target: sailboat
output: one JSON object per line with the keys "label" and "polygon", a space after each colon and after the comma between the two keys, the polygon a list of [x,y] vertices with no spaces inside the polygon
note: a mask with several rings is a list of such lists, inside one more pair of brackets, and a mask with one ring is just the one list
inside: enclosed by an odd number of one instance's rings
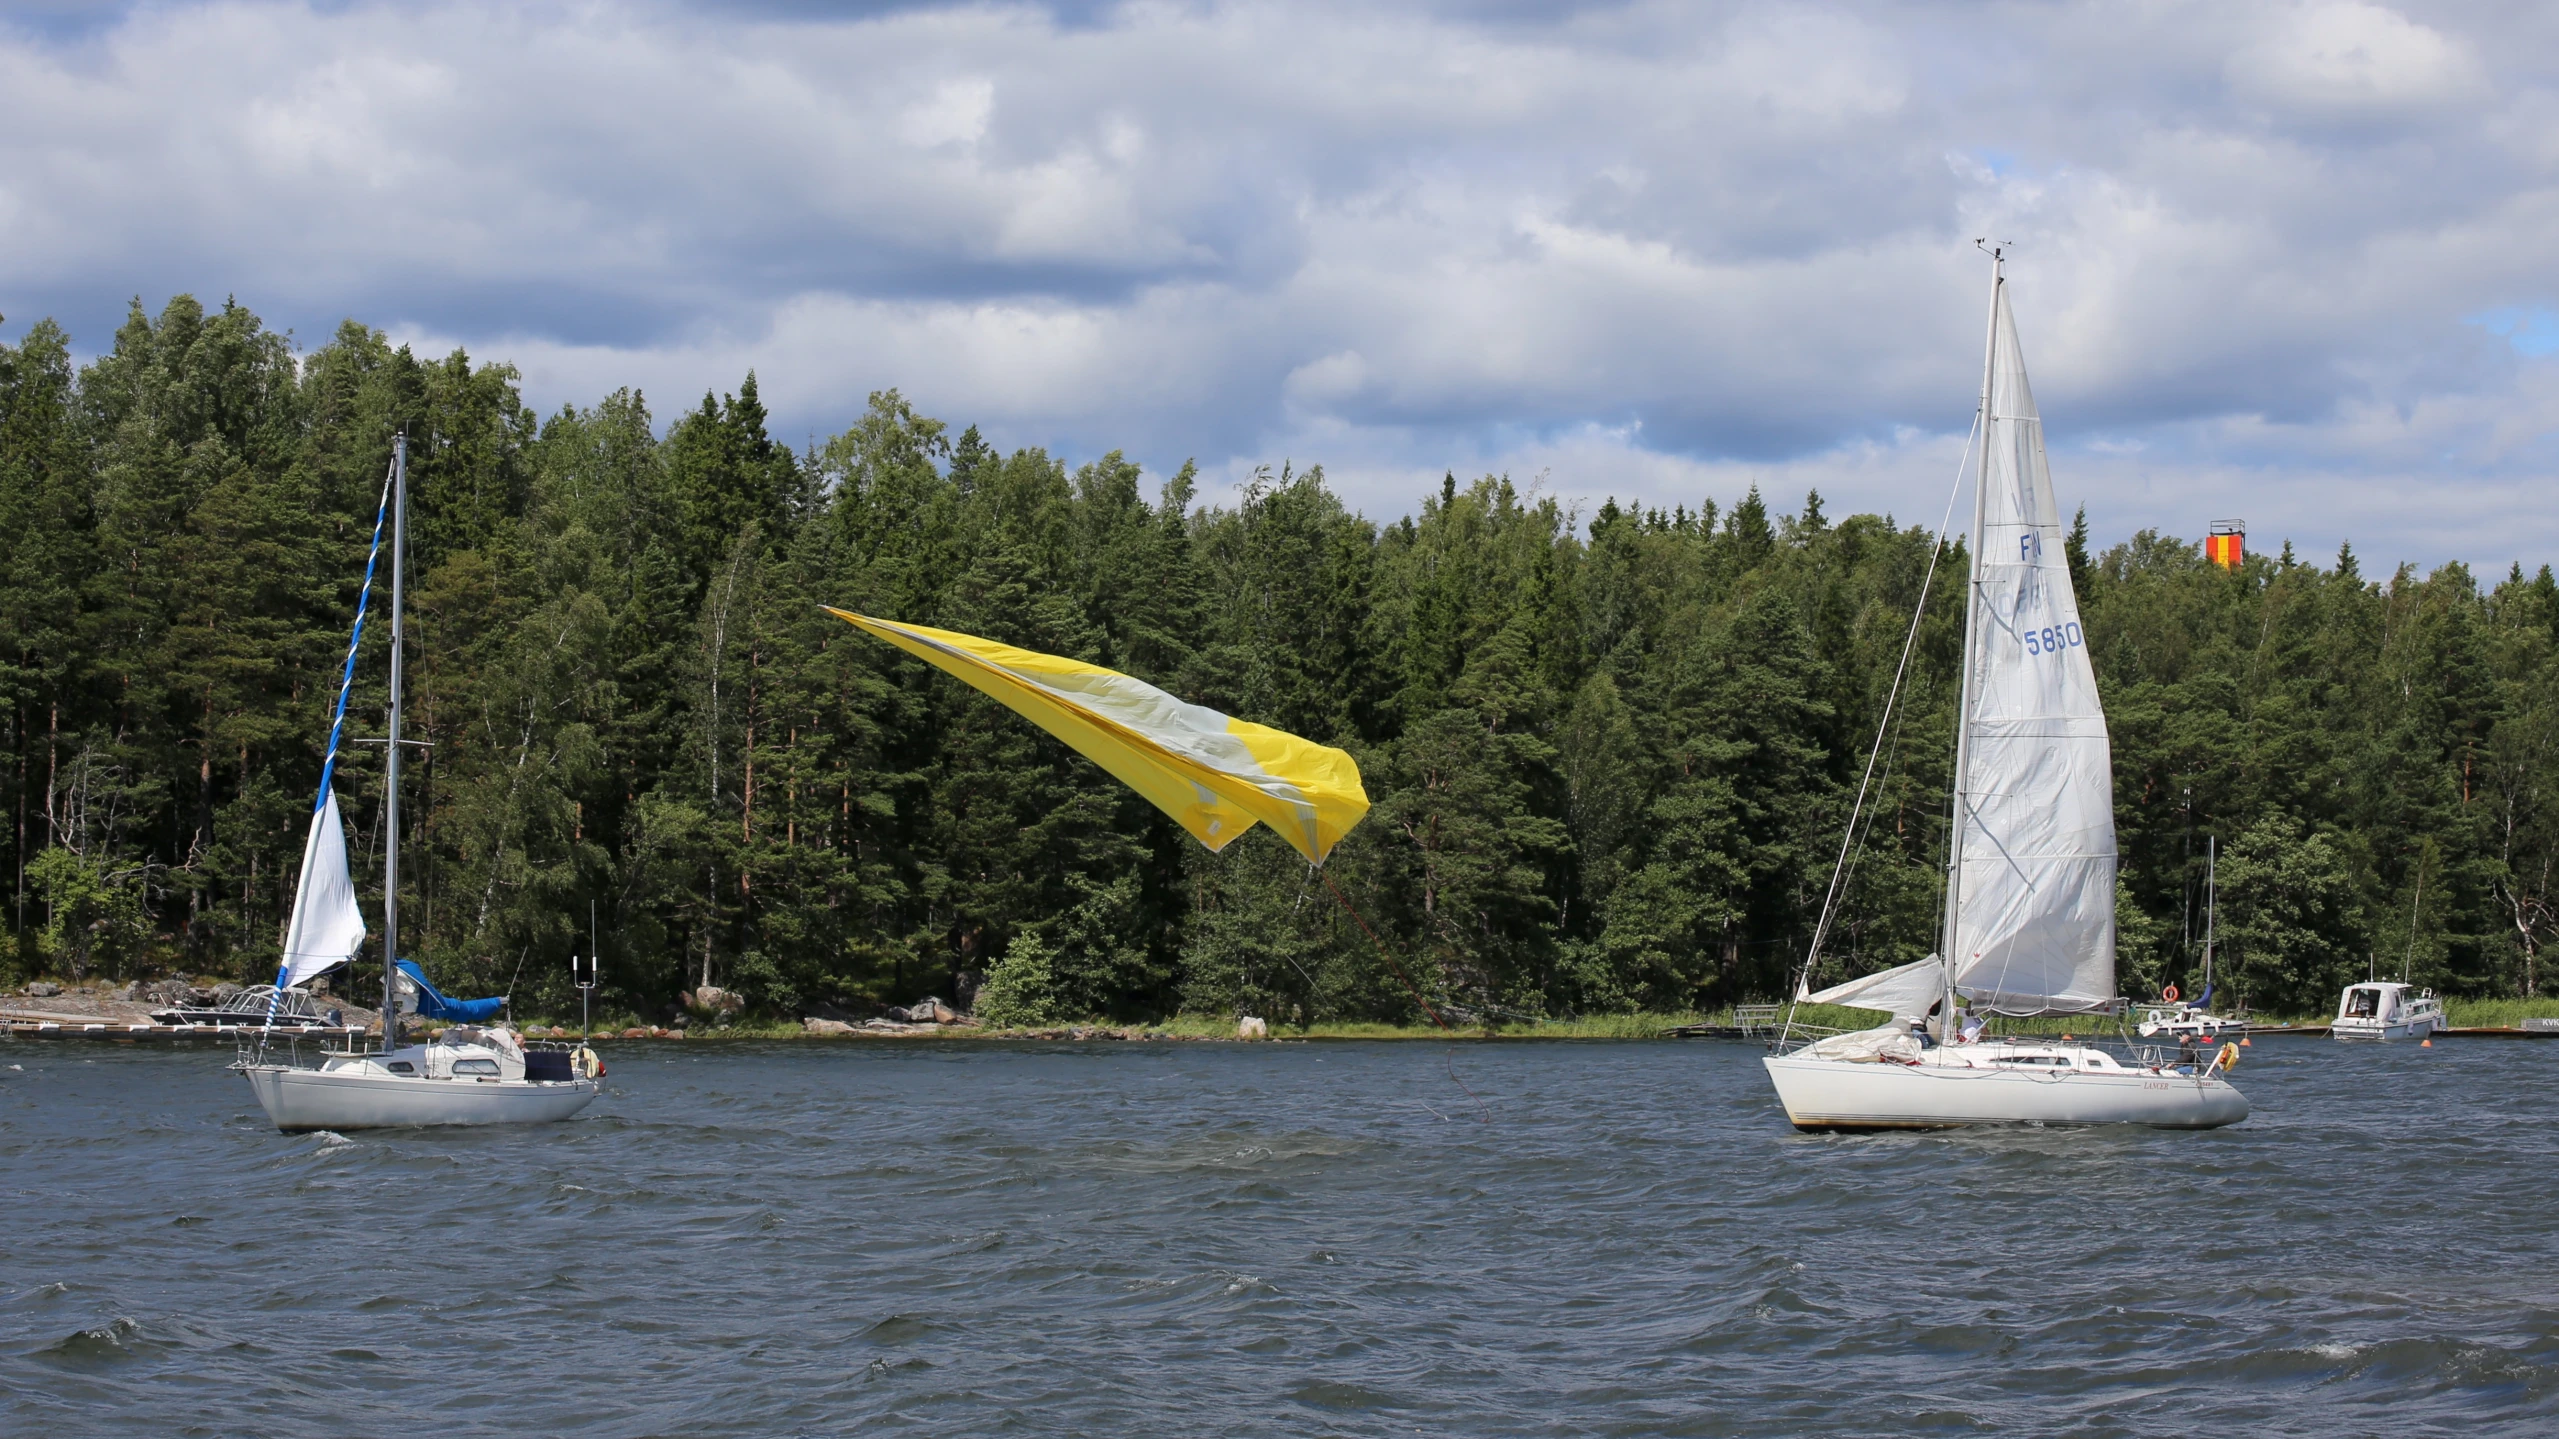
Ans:
{"label": "sailboat", "polygon": [[2248,1103],[2223,1076],[2238,1054],[2227,1045],[2208,1063],[2175,1064],[2152,1052],[2119,1056],[2092,1044],[1983,1037],[1988,1018],[2120,1014],[2114,967],[2116,869],[2110,743],[2065,556],[2061,521],[1997,249],[1987,247],[1994,266],[1980,423],[1946,893],[1938,954],[1810,994],[1818,933],[1797,1001],[1881,1009],[1893,1017],[1876,1029],[1805,1039],[1793,1024],[1764,1064],[1789,1119],[1800,1130],[1868,1130],[2028,1123],[2213,1128],[2246,1118]]}
{"label": "sailboat", "polygon": [[2207,927],[2204,945],[2203,981],[2201,991],[2191,1000],[2182,998],[2174,983],[2164,987],[2159,1003],[2146,1006],[2136,1031],[2144,1038],[2163,1036],[2186,1043],[2218,1041],[2227,1030],[2246,1031],[2245,1021],[2211,1014],[2210,1005],[2216,987],[2215,966],[2217,898],[2217,837],[2208,837],[2207,898]]}
{"label": "sailboat", "polygon": [[284,1132],[403,1126],[539,1122],[566,1119],[586,1107],[600,1093],[591,1052],[529,1046],[503,1026],[458,1025],[428,1044],[401,1044],[400,1017],[405,1008],[430,1018],[485,1020],[495,1015],[503,1000],[453,1001],[439,994],[413,962],[398,959],[399,776],[402,742],[406,436],[396,438],[333,719],[314,813],[273,995],[299,994],[299,984],[353,958],[367,936],[349,868],[333,776],[387,512],[392,531],[391,628],[384,832],[383,963],[383,1035],[379,1050],[327,1052],[313,1068],[277,1058],[267,1032],[236,1063],[271,1120]]}

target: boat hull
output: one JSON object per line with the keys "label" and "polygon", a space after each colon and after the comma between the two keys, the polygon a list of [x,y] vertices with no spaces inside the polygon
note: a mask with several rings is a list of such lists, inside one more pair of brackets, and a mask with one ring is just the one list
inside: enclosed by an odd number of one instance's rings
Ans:
{"label": "boat hull", "polygon": [[2125,1124],[2178,1129],[2209,1129],[2243,1121],[2250,1111],[2246,1099],[2223,1078],[2131,1069],[2112,1071],[2031,1071],[2011,1068],[1877,1062],[1774,1056],[1763,1060],[1791,1123],[1803,1131],[1933,1129],[1994,1125],[2082,1125]]}
{"label": "boat hull", "polygon": [[562,1121],[581,1111],[597,1097],[601,1087],[591,1079],[562,1082],[491,1081],[371,1076],[271,1065],[252,1065],[244,1069],[253,1091],[275,1126],[287,1133],[393,1127],[538,1123]]}
{"label": "boat hull", "polygon": [[2338,1040],[2387,1041],[2429,1037],[2447,1027],[2442,1016],[2426,1016],[2414,1020],[2384,1022],[2369,1020],[2343,1019],[2332,1021],[2331,1037]]}

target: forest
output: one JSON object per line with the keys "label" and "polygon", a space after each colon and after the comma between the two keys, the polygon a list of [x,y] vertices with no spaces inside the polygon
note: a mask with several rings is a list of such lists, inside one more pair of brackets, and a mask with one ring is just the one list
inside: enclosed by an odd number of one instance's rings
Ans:
{"label": "forest", "polygon": [[[601,952],[605,1009],[660,1018],[694,985],[716,983],[772,1017],[988,994],[1017,1022],[1252,1012],[1281,1023],[1415,1017],[1414,990],[1461,1015],[1516,1018],[1701,1009],[1792,992],[1871,756],[1876,780],[1816,984],[1924,956],[1937,932],[1964,560],[1959,539],[1938,562],[1903,704],[1878,725],[1938,537],[1921,526],[1750,493],[1584,513],[1506,477],[1449,478],[1392,521],[1349,511],[1313,467],[1264,470],[1229,506],[1199,502],[1194,469],[1148,476],[1116,453],[1073,467],[1037,449],[1002,453],[884,391],[848,430],[795,450],[773,438],[753,378],[662,415],[631,389],[539,416],[506,365],[416,356],[352,320],[307,353],[241,306],[174,298],[155,317],[139,304],[92,364],[47,320],[0,355],[0,840],[11,897],[0,979],[273,974],[394,433],[411,451],[409,738],[401,813],[403,946],[450,993],[514,993],[523,1012],[574,1014],[568,956]],[[2559,912],[2559,590],[2548,567],[2494,576],[2279,551],[2216,567],[2194,540],[2147,531],[2100,546],[2079,525],[2068,553],[2113,732],[2121,987],[2144,996],[2201,968],[2208,848],[2217,851],[2218,966],[2226,989],[2263,1013],[2324,1012],[2345,981],[2401,974],[2461,997],[2532,997]],[[1325,871],[1379,934],[1374,945],[1299,856],[1261,830],[1212,856],[1105,774],[983,697],[822,613],[821,604],[966,631],[1127,671],[1193,701],[1349,749],[1375,805]],[[382,749],[350,743],[337,778],[368,914],[379,914]],[[347,728],[382,735],[387,626],[368,626]]]}

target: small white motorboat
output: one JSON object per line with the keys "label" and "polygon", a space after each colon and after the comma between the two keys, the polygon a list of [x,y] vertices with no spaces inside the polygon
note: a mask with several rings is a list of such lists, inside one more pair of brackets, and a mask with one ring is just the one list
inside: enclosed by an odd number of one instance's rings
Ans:
{"label": "small white motorboat", "polygon": [[322,1008],[317,999],[304,989],[264,985],[247,988],[209,1004],[180,1003],[151,1013],[154,1024],[180,1028],[205,1026],[259,1028],[321,1029],[342,1027],[344,1021],[341,1012]]}
{"label": "small white motorboat", "polygon": [[2370,982],[2348,986],[2342,993],[2339,1010],[2331,1026],[2332,1037],[2341,1040],[2375,1040],[2424,1039],[2449,1027],[2443,1001],[2430,990],[2418,991],[2409,984],[2397,982]]}
{"label": "small white motorboat", "polygon": [[2248,1025],[2243,1020],[2213,1015],[2201,1005],[2169,1002],[2143,1007],[2135,1030],[2141,1037],[2177,1041],[2211,1042],[2220,1040],[2224,1032],[2244,1033]]}

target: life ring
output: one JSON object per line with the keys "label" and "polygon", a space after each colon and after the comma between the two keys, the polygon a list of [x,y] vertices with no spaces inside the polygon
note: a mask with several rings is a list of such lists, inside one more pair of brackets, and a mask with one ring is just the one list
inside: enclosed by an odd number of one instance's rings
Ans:
{"label": "life ring", "polygon": [[592,1048],[583,1045],[571,1055],[571,1062],[574,1069],[585,1078],[590,1080],[599,1079],[607,1072],[602,1060]]}
{"label": "life ring", "polygon": [[2163,1000],[2171,1003],[2176,1002],[2182,997],[2177,985],[2172,982],[2164,987],[2162,993]]}
{"label": "life ring", "polygon": [[2217,1054],[2213,1065],[2216,1070],[2224,1072],[2234,1069],[2239,1057],[2239,1047],[2236,1043],[2224,1042]]}

